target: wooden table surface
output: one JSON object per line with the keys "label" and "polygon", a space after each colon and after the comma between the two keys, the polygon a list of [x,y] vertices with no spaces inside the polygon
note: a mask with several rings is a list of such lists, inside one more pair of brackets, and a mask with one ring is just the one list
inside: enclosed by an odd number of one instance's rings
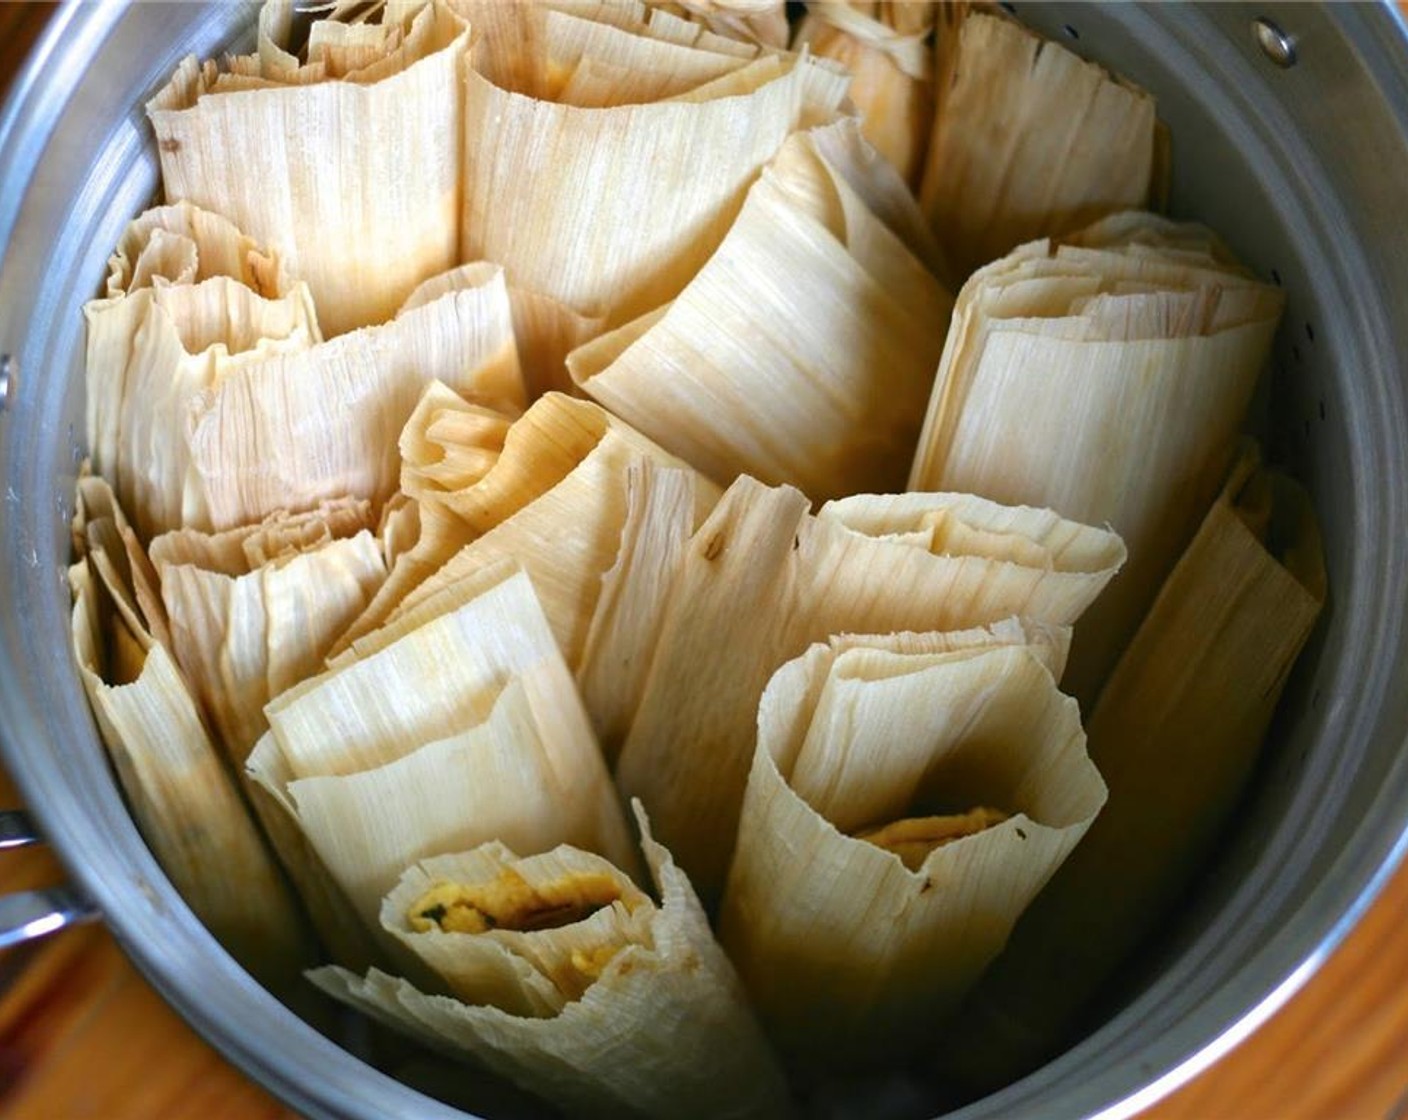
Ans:
{"label": "wooden table surface", "polygon": [[[294,1115],[221,1059],[147,986],[101,926],[67,931],[42,943],[0,952],[0,1118],[7,1120],[270,1120]],[[1408,1120],[1408,868],[1403,869],[1339,951],[1270,1022],[1218,1064],[1144,1114],[1152,1120]],[[23,57],[42,22],[42,6],[0,4],[0,85]],[[0,854],[0,894],[61,882],[62,872],[46,850],[33,848]],[[18,795],[0,771],[0,808],[18,805]]]}

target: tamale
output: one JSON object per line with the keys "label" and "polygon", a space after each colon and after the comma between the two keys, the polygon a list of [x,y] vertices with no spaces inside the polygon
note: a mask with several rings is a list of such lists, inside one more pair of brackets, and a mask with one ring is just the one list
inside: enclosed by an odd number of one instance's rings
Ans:
{"label": "tamale", "polygon": [[919,199],[954,271],[949,282],[957,283],[974,270],[1035,237],[1064,235],[1112,212],[1148,207],[1158,172],[1155,102],[1148,93],[1001,15],[970,11],[957,27],[940,27],[940,67],[935,76],[936,110]]}
{"label": "tamale", "polygon": [[323,990],[452,1054],[469,1057],[578,1117],[786,1119],[792,1112],[785,1083],[756,1024],[734,970],[717,944],[688,879],[653,837],[638,805],[643,847],[660,901],[655,903],[610,862],[566,846],[526,859],[499,843],[409,867],[382,909],[382,924],[443,979],[453,996],[424,993],[407,981],[373,970],[364,978],[340,969],[318,969],[309,975]]}
{"label": "tamale", "polygon": [[[680,575],[671,591],[642,698],[618,760],[617,780],[627,795],[639,797],[706,902],[716,901],[723,886],[754,746],[758,701],[776,667],[833,634],[953,630],[992,623],[1019,612],[1034,621],[1068,626],[1078,618],[1123,561],[1123,546],[1113,533],[1067,522],[1046,511],[1012,510],[972,498],[929,494],[922,499],[968,529],[943,539],[934,531],[878,536],[846,526],[831,507],[812,518],[807,499],[793,488],[770,489],[745,477],[734,484],[691,539]],[[919,498],[854,498],[838,505],[852,509]]]}
{"label": "tamale", "polygon": [[759,705],[757,746],[742,809],[737,847],[723,899],[720,934],[769,1032],[791,1062],[804,1069],[868,1068],[898,1061],[926,1041],[922,1026],[949,1013],[1001,948],[1014,921],[1088,828],[1105,798],[1105,787],[1086,753],[1077,705],[1058,691],[1050,669],[1064,651],[1064,637],[1028,631],[1014,620],[1005,627],[952,634],[907,635],[902,653],[888,637],[847,637],[815,646],[774,674]]}
{"label": "tamale", "polygon": [[1119,215],[1076,235],[1071,245],[1035,241],[976,273],[961,291],[909,483],[913,489],[962,490],[1002,502],[1046,506],[1080,522],[1111,525],[1127,543],[1130,563],[1078,629],[1066,689],[1088,706],[1215,496],[1234,455],[1238,431],[1267,357],[1285,299],[1281,290],[1255,281],[1200,227],[1181,227],[1150,216]]}
{"label": "tamale", "polygon": [[303,70],[278,41],[278,15],[292,12],[292,4],[272,4],[261,24],[260,55],[232,63],[236,73],[222,76],[213,64],[188,59],[146,108],[156,136],[167,200],[185,199],[225,215],[257,239],[280,247],[290,272],[308,281],[328,336],[388,320],[419,281],[453,266],[458,259],[463,98],[460,70],[470,38],[464,23],[437,0],[406,16],[406,26],[382,37],[377,60],[339,74],[325,56]]}
{"label": "tamale", "polygon": [[1109,785],[1109,804],[1077,849],[1017,925],[1009,945],[961,1012],[962,1029],[947,1035],[938,1056],[946,1073],[976,1088],[989,1089],[1027,1072],[1065,1043],[1094,996],[1169,914],[1212,852],[1247,783],[1287,679],[1325,600],[1326,580],[1317,525],[1305,491],[1285,476],[1260,467],[1254,448],[1244,453],[1113,674],[1087,724],[1090,753]]}
{"label": "tamale", "polygon": [[[950,297],[825,157],[810,132],[790,136],[749,192],[742,210],[720,247],[677,298],[572,353],[567,368],[584,391],[722,485],[745,473],[771,484],[792,483],[816,500],[901,488],[943,344],[943,330],[952,308]],[[855,129],[850,121],[817,131]]]}

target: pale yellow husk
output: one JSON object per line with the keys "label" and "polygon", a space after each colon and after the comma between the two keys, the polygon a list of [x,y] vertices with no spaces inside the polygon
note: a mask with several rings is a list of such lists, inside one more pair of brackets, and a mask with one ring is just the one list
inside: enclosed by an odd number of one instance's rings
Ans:
{"label": "pale yellow husk", "polygon": [[245,368],[204,393],[191,409],[190,446],[192,461],[209,514],[209,528],[222,529],[257,521],[280,509],[303,510],[337,497],[366,498],[378,506],[395,492],[400,469],[397,441],[427,382],[438,379],[464,397],[501,410],[521,409],[525,399],[513,335],[508,293],[501,270],[486,268],[477,287],[460,289],[399,313],[390,323],[349,333],[297,354],[275,356]]}
{"label": "pale yellow husk", "polygon": [[973,275],[960,295],[910,480],[911,488],[969,491],[1002,502],[1047,506],[1074,520],[1113,526],[1129,547],[1129,564],[1078,630],[1067,689],[1088,705],[1214,498],[1232,460],[1241,423],[1267,356],[1285,299],[1280,290],[1251,279],[1202,227],[1179,227],[1151,215],[1119,215],[1084,232],[1069,246],[1036,241]]}
{"label": "pale yellow husk", "polygon": [[[566,847],[524,860],[499,843],[410,868],[382,911],[383,923],[428,965],[439,969],[458,997],[423,993],[407,981],[373,970],[363,978],[341,969],[319,969],[309,975],[323,990],[452,1054],[468,1058],[553,1103],[574,1117],[786,1119],[792,1112],[785,1083],[754,1019],[734,970],[715,941],[690,882],[653,837],[638,805],[643,847],[660,902],[642,896],[625,874],[599,858]],[[405,909],[435,883],[490,884],[507,868],[537,886],[576,876],[602,877],[616,884],[622,900],[566,928],[524,933],[411,933]],[[599,974],[583,977],[582,965]]]}
{"label": "pale yellow husk", "polygon": [[1318,530],[1306,493],[1284,475],[1259,468],[1254,450],[1242,457],[1121,660],[1088,723],[1089,751],[1110,786],[1109,804],[1087,837],[1016,927],[1010,946],[973,994],[941,1061],[954,1076],[986,1089],[1022,1075],[1066,1042],[1092,998],[1177,905],[1223,834],[1246,785],[1284,686],[1324,602],[1327,587]]}
{"label": "pale yellow husk", "polygon": [[[721,936],[770,1034],[793,1063],[815,1070],[872,1067],[899,1060],[926,1040],[925,1024],[948,1014],[1002,947],[1015,920],[1085,832],[1105,799],[1105,786],[1086,755],[1076,702],[1058,691],[1047,661],[1062,650],[1061,637],[1036,631],[1036,648],[1019,622],[1005,628],[911,638],[903,653],[887,638],[847,638],[813,647],[773,675],[759,705],[757,744],[722,909]],[[964,813],[981,805],[999,810],[978,816],[988,827],[933,849],[912,870],[896,853],[854,834],[880,825],[935,813]]]}
{"label": "pale yellow husk", "polygon": [[781,664],[835,633],[952,630],[987,624],[1019,613],[1035,621],[1068,626],[1078,618],[1122,563],[1124,550],[1115,534],[1065,521],[1048,511],[1007,508],[962,495],[863,496],[832,504],[811,518],[807,499],[793,488],[769,489],[746,477],[735,483],[690,541],[682,570],[671,592],[645,689],[618,763],[617,778],[627,795],[639,796],[706,901],[716,899],[723,885],[756,736],[757,705],[770,676]]}
{"label": "pale yellow husk", "polygon": [[793,39],[794,50],[804,45],[817,55],[839,62],[851,75],[850,97],[860,114],[865,137],[899,172],[906,181],[917,189],[927,150],[934,112],[933,65],[928,39],[935,23],[936,4],[899,0],[808,0],[806,16]]}
{"label": "pale yellow husk", "polygon": [[301,70],[277,40],[272,20],[265,19],[259,56],[233,62],[234,75],[220,75],[214,65],[188,58],[147,108],[156,137],[168,200],[186,199],[227,216],[261,242],[279,246],[290,272],[308,282],[329,336],[388,320],[419,281],[453,266],[458,261],[463,100],[461,72],[469,40],[469,30],[438,0],[431,0],[371,51],[382,56],[365,66],[350,58],[345,81],[325,61]]}
{"label": "pale yellow husk", "polygon": [[789,29],[784,2],[780,0],[651,0],[652,6],[667,12],[677,13],[701,24],[717,34],[737,40],[779,49],[787,45]]}
{"label": "pale yellow husk", "polygon": [[266,709],[271,729],[249,759],[249,773],[285,806],[370,930],[375,931],[379,900],[412,861],[503,837],[531,854],[565,842],[602,853],[630,869],[631,849],[621,808],[580,700],[526,575],[508,560],[390,628],[370,634],[333,662],[328,672],[278,697]]}
{"label": "pale yellow husk", "polygon": [[941,27],[940,37],[951,36],[957,41],[940,44],[934,124],[919,198],[954,270],[954,282],[1020,244],[1037,237],[1066,234],[1112,212],[1147,207],[1157,174],[1155,102],[1145,91],[1001,16],[974,12],[955,27]]}
{"label": "pale yellow husk", "polygon": [[[587,393],[723,485],[744,472],[772,485],[789,481],[817,500],[902,487],[942,347],[952,299],[827,159],[809,131],[791,136],[749,192],[742,211],[721,246],[677,298],[574,352],[567,360],[572,376]],[[851,120],[818,131],[855,131]]]}

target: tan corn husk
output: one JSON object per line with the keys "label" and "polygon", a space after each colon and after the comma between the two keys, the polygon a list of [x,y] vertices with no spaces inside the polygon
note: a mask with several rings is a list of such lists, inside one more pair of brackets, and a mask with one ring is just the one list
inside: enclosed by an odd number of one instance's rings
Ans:
{"label": "tan corn husk", "polygon": [[[908,636],[902,653],[888,637],[834,639],[785,664],[770,680],[758,710],[758,742],[743,806],[737,847],[723,901],[720,934],[771,1036],[794,1063],[810,1069],[864,1068],[897,1061],[927,1038],[922,1025],[949,1013],[1001,948],[1018,916],[1088,828],[1105,799],[1105,786],[1087,757],[1076,702],[1058,692],[1051,669],[1069,635],[1027,631],[1013,620],[1006,627],[951,634]],[[933,813],[963,813],[977,805],[1000,811],[978,815],[977,832],[904,859],[863,831]]]}
{"label": "tan corn husk", "polygon": [[794,50],[805,44],[816,55],[834,60],[844,66],[852,76],[849,96],[860,112],[865,138],[894,166],[908,184],[917,189],[924,164],[934,112],[933,61],[928,39],[934,25],[937,5],[906,0],[808,0],[807,15],[794,36]]}
{"label": "tan corn husk", "polygon": [[962,490],[1003,502],[1046,506],[1087,524],[1110,524],[1127,542],[1130,562],[1079,629],[1066,689],[1088,705],[1215,496],[1235,452],[1237,434],[1267,356],[1285,298],[1279,290],[1252,280],[1201,227],[1182,228],[1152,216],[1118,215],[1078,235],[1073,246],[1034,242],[975,274],[961,292],[910,480],[913,489]]}
{"label": "tan corn husk", "polygon": [[771,48],[787,47],[789,31],[784,2],[780,0],[649,0],[654,8],[684,16],[705,26],[718,35]]}
{"label": "tan corn husk", "polygon": [[[570,354],[567,367],[584,391],[722,485],[745,473],[772,484],[791,482],[817,500],[901,488],[942,346],[942,328],[953,307],[949,296],[822,155],[809,132],[791,136],[750,191],[742,211],[717,252],[675,300]],[[820,131],[856,129],[848,120]]]}
{"label": "tan corn husk", "polygon": [[[462,22],[437,0],[433,0],[382,42],[383,57],[337,80],[336,65],[300,69],[275,40],[271,20],[264,20],[260,56],[232,62],[236,73],[225,76],[189,57],[147,108],[157,139],[167,199],[185,199],[228,216],[254,237],[281,248],[290,272],[308,281],[328,336],[388,320],[419,281],[453,266],[458,258],[463,100],[460,72],[470,37]],[[291,4],[273,6],[291,14]]]}
{"label": "tan corn husk", "polygon": [[703,519],[717,499],[718,490],[683,462],[665,452],[597,405],[548,393],[511,427],[496,465],[475,486],[445,497],[444,505],[480,534],[402,600],[387,616],[394,621],[459,582],[511,556],[528,572],[569,667],[578,670],[604,575],[615,563],[628,508],[628,470],[642,460],[687,471],[693,483],[694,525]]}
{"label": "tan corn husk", "polygon": [[1088,723],[1090,753],[1109,784],[1109,804],[1076,852],[1020,921],[1008,948],[972,995],[941,1060],[951,1074],[986,1089],[1020,1076],[1065,1043],[1092,997],[1168,915],[1212,852],[1239,800],[1292,666],[1314,626],[1327,589],[1319,535],[1307,495],[1286,476],[1259,468],[1254,450],[1243,456],[1117,667]]}
{"label": "tan corn husk", "polygon": [[[834,633],[953,630],[986,624],[1020,613],[1038,622],[1073,624],[1119,566],[1124,548],[1112,533],[1066,522],[1047,511],[1009,509],[971,498],[945,495],[852,498],[809,517],[807,499],[793,488],[769,489],[746,477],[735,483],[690,542],[682,571],[672,590],[641,702],[619,758],[617,777],[624,792],[643,799],[659,830],[706,900],[717,900],[728,865],[755,740],[757,706],[769,677],[781,664]],[[924,502],[967,532],[923,529]],[[871,506],[881,507],[875,519],[890,523],[877,536],[846,526],[846,514],[862,525]]]}
{"label": "tan corn husk", "polygon": [[105,745],[141,831],[167,875],[201,921],[258,979],[277,988],[288,986],[314,957],[314,948],[302,918],[203,725],[192,696],[166,647],[154,640],[131,586],[119,579],[120,561],[94,536],[85,557],[69,570],[74,599],[71,634],[76,660]]}
{"label": "tan corn husk", "polygon": [[[462,258],[503,263],[516,285],[558,300],[581,314],[605,314],[610,324],[626,322],[678,293],[723,239],[754,176],[791,131],[832,117],[844,94],[845,79],[812,60],[788,59],[785,75],[742,95],[699,102],[664,102],[600,109],[579,109],[507,92],[472,70],[467,81]],[[689,168],[688,180],[658,174],[660,167]],[[545,170],[525,177],[525,165]]]}
{"label": "tan corn husk", "polygon": [[328,672],[275,699],[266,709],[271,729],[249,758],[249,773],[286,807],[369,929],[375,930],[379,900],[408,862],[505,836],[530,853],[568,842],[601,853],[631,868],[631,848],[621,809],[580,700],[526,575],[507,560],[395,625],[369,635],[332,663]]}
{"label": "tan corn husk", "polygon": [[241,370],[204,394],[192,411],[189,448],[212,524],[196,527],[222,529],[256,521],[280,509],[307,509],[327,499],[349,496],[383,503],[395,490],[400,466],[396,440],[427,382],[438,379],[463,396],[492,407],[513,410],[525,403],[502,270],[486,269],[479,287],[459,290],[399,313],[390,323],[349,333],[297,354],[276,356]]}
{"label": "tan corn husk", "polygon": [[[407,981],[373,970],[364,978],[340,969],[318,969],[309,976],[327,992],[452,1054],[466,1056],[576,1116],[599,1118],[781,1120],[793,1115],[785,1083],[746,1002],[736,973],[715,941],[695,893],[664,847],[654,842],[638,804],[644,850],[660,900],[657,904],[634,888],[627,875],[601,859],[567,847],[523,860],[499,843],[410,867],[382,910],[382,924],[443,977],[460,998],[423,993]],[[532,932],[498,931],[482,934],[412,931],[406,911],[435,884],[492,885],[505,870],[517,874],[536,890],[552,889],[577,877],[611,884],[621,900],[569,926]]]}
{"label": "tan corn husk", "polygon": [[174,653],[234,767],[241,769],[256,740],[267,729],[262,708],[273,697],[319,671],[333,641],[363,609],[386,575],[381,551],[368,528],[369,508],[346,503],[293,517],[275,516],[265,523],[211,536],[185,531],[164,535],[152,543],[151,556],[161,576],[161,592],[171,624]]}
{"label": "tan corn husk", "polygon": [[145,538],[204,518],[203,502],[193,480],[186,435],[187,414],[193,399],[234,373],[273,354],[302,351],[322,340],[306,285],[287,286],[276,257],[266,254],[227,221],[186,204],[147,211],[130,224],[110,261],[106,297],[86,304],[87,340],[88,433],[94,468],[108,477]]}
{"label": "tan corn husk", "polygon": [[954,270],[952,283],[1030,239],[1068,233],[1112,212],[1147,207],[1157,174],[1155,103],[1148,93],[1006,18],[974,11],[954,27],[941,27],[934,124],[919,198]]}

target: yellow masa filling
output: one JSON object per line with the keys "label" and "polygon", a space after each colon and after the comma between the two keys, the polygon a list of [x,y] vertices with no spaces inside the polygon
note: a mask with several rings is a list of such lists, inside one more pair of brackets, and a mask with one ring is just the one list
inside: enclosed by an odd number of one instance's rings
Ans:
{"label": "yellow masa filling", "polygon": [[505,869],[492,881],[480,884],[436,883],[409,908],[407,916],[413,931],[422,933],[437,929],[446,932],[476,934],[495,929],[525,932],[561,928],[580,921],[621,899],[621,888],[611,876],[598,873],[573,874],[534,887],[514,870]]}
{"label": "yellow masa filling", "polygon": [[965,813],[901,819],[879,827],[855,833],[855,837],[897,854],[909,870],[918,871],[929,854],[933,851],[955,841],[981,832],[1008,819],[1010,815],[1000,810],[980,806]]}

